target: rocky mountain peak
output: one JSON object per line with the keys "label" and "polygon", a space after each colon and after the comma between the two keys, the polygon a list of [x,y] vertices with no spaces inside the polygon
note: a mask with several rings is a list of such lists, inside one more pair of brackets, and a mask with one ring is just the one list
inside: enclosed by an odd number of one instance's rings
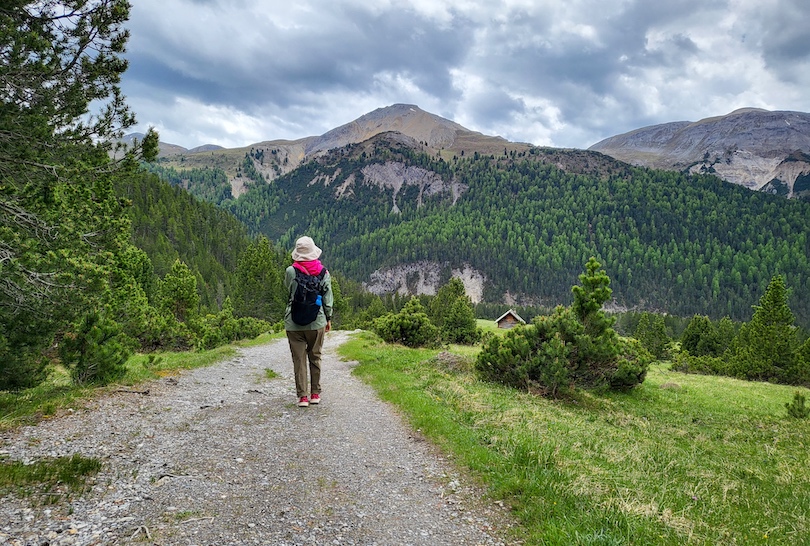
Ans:
{"label": "rocky mountain peak", "polygon": [[403,104],[396,104],[375,110],[309,141],[305,151],[310,154],[361,142],[381,133],[390,132],[400,132],[432,148],[450,147],[454,142],[458,132],[471,132],[461,125],[436,115],[423,111],[417,105]]}
{"label": "rocky mountain peak", "polygon": [[791,197],[802,196],[810,192],[803,181],[810,173],[810,163],[792,158],[786,166],[785,161],[796,153],[803,154],[810,152],[810,114],[790,111],[771,111],[755,108],[742,108],[723,116],[712,117],[695,122],[681,121],[646,127],[606,139],[588,148],[629,163],[642,166],[690,172],[713,173],[727,181],[753,189],[782,193]]}

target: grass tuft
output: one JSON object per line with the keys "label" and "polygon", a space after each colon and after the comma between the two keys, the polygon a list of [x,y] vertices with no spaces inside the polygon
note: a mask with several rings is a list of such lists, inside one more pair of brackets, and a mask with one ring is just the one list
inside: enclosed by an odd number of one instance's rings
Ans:
{"label": "grass tuft", "polygon": [[14,492],[26,496],[36,493],[44,498],[46,502],[53,503],[64,495],[70,492],[83,491],[87,486],[88,478],[96,474],[101,468],[101,461],[76,454],[69,457],[62,457],[36,461],[30,464],[25,464],[19,461],[0,461],[0,492]]}

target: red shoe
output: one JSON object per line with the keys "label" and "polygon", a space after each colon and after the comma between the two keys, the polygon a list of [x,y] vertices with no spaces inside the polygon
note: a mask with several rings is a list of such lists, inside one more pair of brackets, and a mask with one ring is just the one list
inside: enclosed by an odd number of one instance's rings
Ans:
{"label": "red shoe", "polygon": [[298,407],[308,407],[310,402],[307,396],[304,396],[299,399],[298,403]]}
{"label": "red shoe", "polygon": [[309,403],[312,404],[319,404],[320,402],[320,395],[318,394],[313,394],[310,396]]}

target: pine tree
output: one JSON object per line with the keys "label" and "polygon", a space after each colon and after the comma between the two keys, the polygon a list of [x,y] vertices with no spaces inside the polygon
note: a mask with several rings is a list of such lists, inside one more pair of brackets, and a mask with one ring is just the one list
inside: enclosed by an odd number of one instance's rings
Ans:
{"label": "pine tree", "polygon": [[274,251],[268,239],[262,236],[248,246],[239,258],[236,271],[233,299],[234,303],[234,311],[237,316],[248,316],[258,318],[272,322],[282,321],[288,297],[283,286],[283,259],[279,252]]}
{"label": "pine tree", "polygon": [[634,335],[644,348],[650,352],[655,358],[659,359],[664,357],[669,339],[666,333],[666,328],[663,317],[661,315],[644,312],[641,316]]}
{"label": "pine tree", "polygon": [[762,380],[772,380],[790,383],[796,381],[797,368],[800,364],[799,359],[799,343],[794,322],[794,316],[787,303],[788,292],[784,278],[777,274],[772,279],[758,305],[754,307],[754,313],[750,322],[743,325],[734,343],[734,351],[731,357],[731,368],[736,374],[749,379]]}
{"label": "pine tree", "polygon": [[586,272],[578,276],[581,284],[573,287],[574,300],[571,309],[580,322],[584,327],[584,334],[581,339],[580,344],[581,357],[583,360],[608,361],[615,357],[618,351],[618,337],[612,326],[616,319],[608,316],[602,309],[603,304],[610,299],[612,291],[609,287],[610,279],[597,260],[592,256],[586,264]]}
{"label": "pine tree", "polygon": [[693,356],[710,356],[715,357],[721,354],[720,350],[721,346],[715,326],[707,316],[695,315],[689,323],[683,333],[681,339],[681,348]]}
{"label": "pine tree", "polygon": [[432,322],[441,329],[444,325],[445,319],[455,301],[460,298],[465,297],[466,293],[463,282],[458,277],[453,277],[437,291],[436,296],[431,300],[429,309]]}
{"label": "pine tree", "polygon": [[437,342],[439,334],[438,328],[431,322],[418,298],[413,297],[408,301],[399,313],[385,315],[374,320],[374,331],[385,341],[391,343],[400,343],[409,347],[431,346]]}
{"label": "pine tree", "polygon": [[102,304],[106,293],[117,288],[111,285],[111,258],[126,248],[130,228],[124,213],[124,206],[111,191],[114,178],[135,170],[137,156],[153,157],[157,150],[157,136],[153,132],[119,162],[112,162],[108,154],[113,140],[135,121],[120,92],[119,80],[127,65],[122,56],[129,33],[123,27],[130,13],[127,0],[89,0],[29,2],[13,0],[0,6],[0,149],[0,331],[0,389],[33,385],[42,378],[42,355],[59,331]]}
{"label": "pine tree", "polygon": [[477,342],[482,334],[477,325],[471,299],[467,296],[463,282],[455,276],[446,284],[440,288],[430,303],[430,319],[439,329],[444,340],[451,343],[471,344]]}
{"label": "pine tree", "polygon": [[454,301],[445,317],[444,324],[441,330],[443,338],[450,343],[471,344],[478,342],[481,338],[482,334],[477,324],[472,306],[467,296],[458,298]]}
{"label": "pine tree", "polygon": [[171,269],[159,283],[159,304],[161,308],[169,312],[180,322],[185,322],[197,315],[200,299],[197,289],[197,279],[185,263],[176,260]]}

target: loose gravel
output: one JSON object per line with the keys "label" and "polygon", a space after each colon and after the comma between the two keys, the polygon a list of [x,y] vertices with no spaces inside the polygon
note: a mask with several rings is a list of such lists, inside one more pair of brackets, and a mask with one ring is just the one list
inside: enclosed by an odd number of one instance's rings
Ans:
{"label": "loose gravel", "polygon": [[[292,366],[286,339],[244,350],[233,360],[158,380],[131,390],[148,390],[148,394],[119,391],[89,402],[85,408],[5,434],[0,441],[0,457],[28,462],[42,458],[79,454],[100,459],[104,465],[87,492],[68,495],[52,505],[37,495],[0,497],[0,545],[62,546],[99,544],[212,545],[502,545],[511,522],[503,508],[483,501],[477,489],[368,387],[349,373],[355,363],[341,361],[334,349],[349,338],[349,332],[334,331],[327,334],[323,361],[322,404],[299,409],[296,404]],[[280,376],[269,380],[265,370],[271,369]]]}

